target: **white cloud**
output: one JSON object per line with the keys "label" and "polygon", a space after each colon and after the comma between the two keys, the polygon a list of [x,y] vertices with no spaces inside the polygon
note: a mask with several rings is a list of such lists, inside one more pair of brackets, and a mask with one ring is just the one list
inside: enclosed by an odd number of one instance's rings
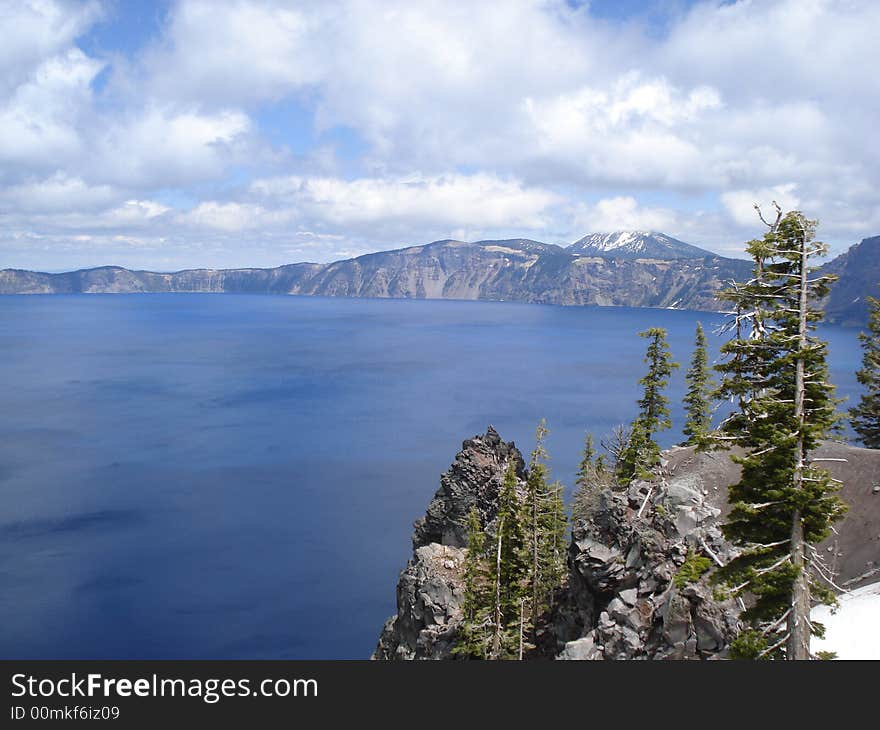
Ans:
{"label": "white cloud", "polygon": [[773,202],[778,203],[784,211],[796,209],[802,204],[796,193],[797,187],[796,183],[788,183],[768,188],[753,190],[736,190],[723,193],[721,199],[723,204],[736,223],[744,228],[756,227],[759,220],[755,205],[759,206],[766,217],[772,213]]}
{"label": "white cloud", "polygon": [[172,209],[153,200],[130,199],[113,206],[94,211],[72,210],[61,212],[46,211],[23,216],[18,210],[0,215],[0,223],[9,229],[25,234],[29,226],[38,229],[41,233],[54,234],[84,235],[94,232],[118,231],[129,232],[134,230],[149,231],[156,231],[155,225]]}
{"label": "white cloud", "polygon": [[544,213],[561,200],[559,196],[546,190],[526,187],[520,181],[483,174],[467,175],[453,174],[441,176],[416,176],[395,179],[365,178],[350,180],[327,177],[305,178],[296,176],[259,180],[250,187],[255,194],[285,202],[299,209],[305,216],[336,227],[405,223],[433,228],[451,228],[465,226],[488,229],[509,226],[536,230],[548,224]]}
{"label": "white cloud", "polygon": [[[98,3],[43,0],[0,2],[0,11],[16,31],[0,47],[0,213],[20,242],[64,230],[86,235],[118,226],[121,235],[162,240],[163,257],[217,255],[227,249],[269,259],[310,251],[321,257],[444,236],[522,235],[553,240],[602,228],[647,227],[729,252],[759,230],[751,204],[775,198],[821,219],[820,235],[840,246],[880,230],[880,147],[872,143],[880,110],[880,50],[873,37],[880,22],[880,3],[851,0],[774,0],[700,3],[670,20],[667,33],[648,35],[638,25],[601,23],[563,0],[508,0],[502,4],[451,0],[310,0],[294,4],[280,0],[177,0],[143,53],[92,58],[76,43],[104,12]],[[292,100],[306,118],[296,154],[284,148],[285,104]],[[356,142],[354,151],[335,148],[328,130],[339,127]],[[270,140],[266,110],[279,112],[270,123],[283,129]],[[178,200],[151,214],[156,200]]]}
{"label": "white cloud", "polygon": [[320,52],[313,35],[325,20],[319,4],[301,8],[286,2],[248,2],[232,0],[220,6],[212,0],[197,0],[178,4],[173,12],[166,36],[151,48],[144,62],[148,76],[148,88],[157,96],[185,101],[195,98],[222,106],[280,98],[290,91],[320,81],[326,71],[325,55],[335,53],[329,46]]}
{"label": "white cloud", "polygon": [[[84,186],[99,189],[108,184],[145,189],[176,187],[219,177],[245,153],[241,152],[250,142],[251,120],[242,109],[205,109],[197,98],[185,104],[143,96],[143,88],[130,88],[124,95],[99,98],[94,85],[99,74],[108,67],[106,62],[90,56],[75,44],[75,39],[100,17],[100,6],[95,3],[69,3],[62,0],[32,0],[28,2],[0,2],[4,26],[13,29],[0,45],[0,185],[10,186],[5,197],[10,200],[30,186],[37,199],[49,193],[33,189],[36,180],[55,178],[55,198],[59,198],[58,179],[77,180]],[[33,205],[24,201],[22,209]]]}
{"label": "white cloud", "polygon": [[90,84],[102,67],[101,63],[89,58],[78,49],[72,48],[60,54],[47,58],[34,68],[32,74],[7,97],[0,100],[0,161],[8,165],[21,164],[43,170],[58,164],[70,165],[81,151],[83,142],[78,122],[88,112],[91,102]]}
{"label": "white cloud", "polygon": [[180,224],[197,228],[229,232],[238,232],[246,230],[269,230],[290,224],[297,217],[294,210],[268,210],[260,205],[231,202],[224,203],[213,201],[208,201],[199,204],[191,210],[177,215],[175,221]]}
{"label": "white cloud", "polygon": [[0,189],[0,211],[13,211],[21,213],[46,213],[90,210],[103,208],[118,198],[118,192],[106,185],[92,186],[85,183],[81,178],[68,176],[65,172],[57,172],[44,179],[32,179]]}
{"label": "white cloud", "polygon": [[[740,0],[730,3],[701,2],[672,27],[669,36],[657,49],[658,60],[680,79],[710,78],[740,98],[762,98],[770,101],[821,96],[848,97],[855,88],[876,100],[880,82],[873,70],[877,56],[876,29],[880,20],[880,5],[872,0]],[[867,110],[863,104],[857,104],[858,109]]]}
{"label": "white cloud", "polygon": [[680,223],[674,211],[662,208],[641,207],[635,198],[630,196],[620,196],[599,200],[595,205],[578,207],[575,214],[576,230],[599,232],[611,232],[623,230],[674,231]]}
{"label": "white cloud", "polygon": [[0,16],[5,30],[0,48],[0,96],[4,96],[26,81],[34,69],[49,58],[66,53],[77,36],[101,15],[101,6],[96,2],[69,2],[62,0],[1,0],[0,5]]}
{"label": "white cloud", "polygon": [[112,209],[105,214],[100,221],[100,226],[109,228],[116,227],[141,226],[169,212],[169,207],[151,200],[128,200],[120,206]]}
{"label": "white cloud", "polygon": [[250,130],[250,118],[240,111],[225,110],[209,113],[153,105],[143,109],[133,110],[120,119],[111,121],[94,144],[98,158],[93,168],[96,176],[114,183],[133,186],[166,187],[181,187],[190,183],[219,178],[225,173],[230,163],[242,159],[243,149]]}
{"label": "white cloud", "polygon": [[[416,168],[437,175],[459,166],[506,170],[525,178],[573,180],[581,184],[671,185],[685,189],[778,184],[794,175],[816,177],[828,172],[830,159],[839,164],[841,147],[852,145],[851,134],[839,134],[853,118],[851,99],[879,86],[872,69],[880,59],[867,29],[880,22],[876,4],[785,0],[761,3],[701,4],[672,24],[669,37],[659,40],[594,22],[585,10],[546,0],[510,0],[503,7],[457,2],[387,0],[380,4],[346,0],[290,6],[282,2],[232,3],[222,8],[203,0],[182,3],[172,16],[167,39],[151,57],[159,88],[167,95],[190,98],[194,92],[213,104],[247,104],[291,94],[314,101],[319,125],[344,124],[356,130],[372,144],[367,162],[380,171],[403,173]],[[210,13],[212,33],[202,33]],[[837,98],[840,104],[824,104],[824,98]]]}
{"label": "white cloud", "polygon": [[674,87],[664,78],[644,79],[635,73],[628,73],[606,88],[585,87],[547,99],[526,98],[522,104],[535,140],[532,155],[541,155],[571,169],[572,176],[583,181],[592,179],[616,183],[627,182],[663,184],[712,183],[712,171],[705,163],[699,143],[699,122],[705,114],[720,109],[722,105],[718,92],[709,87],[699,87],[686,92]]}

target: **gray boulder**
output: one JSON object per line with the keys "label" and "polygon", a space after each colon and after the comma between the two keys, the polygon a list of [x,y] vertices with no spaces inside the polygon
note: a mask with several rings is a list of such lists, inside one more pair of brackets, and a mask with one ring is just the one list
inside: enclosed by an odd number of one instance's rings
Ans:
{"label": "gray boulder", "polygon": [[386,622],[373,658],[391,660],[430,659],[443,659],[451,657],[457,626],[460,621],[463,598],[462,573],[465,550],[433,543],[416,549],[413,558],[400,576],[397,591],[398,613]]}

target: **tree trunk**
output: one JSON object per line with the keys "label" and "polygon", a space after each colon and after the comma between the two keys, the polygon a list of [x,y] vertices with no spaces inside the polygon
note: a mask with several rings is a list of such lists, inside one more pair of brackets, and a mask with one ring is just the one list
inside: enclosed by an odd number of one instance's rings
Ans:
{"label": "tree trunk", "polygon": [[521,603],[520,618],[519,646],[519,660],[522,661],[523,659],[524,637],[524,608],[525,600],[524,598],[519,602]]}
{"label": "tree trunk", "polygon": [[532,607],[532,618],[533,624],[532,629],[533,637],[533,643],[537,646],[538,609],[539,611],[539,571],[540,573],[538,542],[538,497],[536,488],[533,497],[533,513],[532,517],[533,523],[533,546]]}
{"label": "tree trunk", "polygon": [[791,609],[788,619],[788,638],[786,650],[786,659],[791,660],[805,660],[810,658],[810,627],[809,623],[810,601],[809,578],[804,558],[805,546],[801,514],[798,509],[793,516],[791,543],[791,554],[792,564],[798,567],[800,571],[792,586]]}
{"label": "tree trunk", "polygon": [[[795,510],[793,515],[790,544],[791,564],[798,569],[799,573],[792,586],[790,612],[788,620],[788,638],[785,657],[790,660],[800,660],[809,659],[810,637],[809,619],[810,605],[809,579],[805,558],[805,545],[801,510]],[[807,343],[808,269],[808,255],[806,237],[801,240],[801,249],[799,293],[799,324],[798,357],[796,361],[795,404],[795,418],[798,430],[793,481],[794,490],[800,490],[803,486],[803,474],[806,456],[804,445],[805,411],[805,359]]]}
{"label": "tree trunk", "polygon": [[503,525],[503,518],[498,527],[497,547],[496,554],[495,587],[494,626],[493,645],[493,658],[497,660],[500,656],[501,642],[501,620],[500,585],[501,575],[500,577]]}

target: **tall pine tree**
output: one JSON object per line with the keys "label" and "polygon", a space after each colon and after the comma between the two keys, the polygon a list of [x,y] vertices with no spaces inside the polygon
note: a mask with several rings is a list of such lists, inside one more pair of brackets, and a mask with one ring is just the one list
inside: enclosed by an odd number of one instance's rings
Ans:
{"label": "tall pine tree", "polygon": [[567,574],[567,542],[568,520],[565,507],[564,494],[564,486],[557,480],[550,485],[547,507],[548,516],[545,537],[546,550],[548,555],[545,576],[545,582],[546,596],[552,610],[555,590],[562,586]]}
{"label": "tall pine tree", "polygon": [[656,433],[671,428],[671,423],[668,398],[664,393],[672,372],[680,366],[672,360],[670,350],[666,339],[667,331],[662,328],[651,328],[638,334],[649,341],[644,361],[648,366],[648,372],[638,383],[643,386],[643,397],[637,402],[640,409],[639,420],[644,430],[647,441],[652,442]]}
{"label": "tall pine tree", "polygon": [[665,393],[672,372],[680,366],[674,362],[666,339],[667,333],[663,328],[651,328],[638,334],[649,341],[644,361],[648,366],[648,373],[638,381],[643,388],[643,396],[638,400],[639,414],[633,423],[629,440],[617,464],[617,475],[619,480],[624,483],[641,474],[648,471],[658,463],[660,450],[659,446],[654,439],[655,433],[671,428],[669,400]]}
{"label": "tall pine tree", "polygon": [[563,545],[566,526],[566,519],[562,496],[562,486],[558,483],[548,484],[549,469],[547,464],[549,456],[543,443],[549,432],[543,419],[536,429],[536,445],[531,455],[527,480],[522,521],[527,537],[530,566],[529,576],[531,607],[529,618],[533,646],[537,646],[539,623],[543,612],[550,607],[554,591],[561,585],[565,558]]}
{"label": "tall pine tree", "polygon": [[687,390],[684,400],[687,417],[683,432],[687,439],[687,444],[702,447],[709,443],[708,437],[712,427],[712,393],[715,387],[708,362],[707,343],[702,325],[698,322],[696,327],[695,346],[690,367],[686,374]]}
{"label": "tall pine tree", "polygon": [[476,506],[472,506],[468,518],[468,537],[467,550],[464,563],[464,598],[462,610],[463,615],[458,639],[453,652],[459,656],[484,659],[489,657],[493,626],[492,605],[492,582],[487,555],[488,537],[483,529],[480,514]]}
{"label": "tall pine tree", "polygon": [[492,620],[493,628],[490,657],[494,659],[510,658],[517,653],[521,635],[520,616],[522,609],[521,601],[527,597],[529,566],[526,535],[522,522],[522,506],[517,487],[518,481],[514,465],[511,461],[506,472],[498,498],[498,508],[490,558],[490,580],[493,587],[492,604]]}
{"label": "tall pine tree", "polygon": [[862,443],[868,448],[880,449],[880,299],[869,297],[870,313],[868,331],[859,335],[863,350],[863,366],[857,373],[857,380],[865,389],[858,404],[850,410],[851,422]]}
{"label": "tall pine tree", "polygon": [[826,295],[831,277],[817,275],[809,260],[826,252],[824,245],[814,240],[815,224],[796,211],[783,216],[777,205],[777,216],[762,240],[747,245],[755,263],[753,279],[733,287],[725,296],[735,304],[735,335],[722,349],[726,360],[716,368],[724,375],[719,393],[739,401],[741,408],[722,423],[722,438],[745,449],[744,455],[734,459],[742,465],[741,480],[728,491],[732,510],[723,528],[726,537],[742,548],[740,554],[719,571],[718,576],[736,594],[748,594],[751,603],[742,616],[752,626],[732,646],[733,656],[808,658],[811,626],[809,619],[811,596],[821,601],[831,600],[828,571],[814,545],[824,539],[845,508],[835,495],[836,487],[827,472],[811,464],[809,455],[835,424],[835,406],[826,363],[827,345],[815,336],[815,324],[821,317],[816,302]]}

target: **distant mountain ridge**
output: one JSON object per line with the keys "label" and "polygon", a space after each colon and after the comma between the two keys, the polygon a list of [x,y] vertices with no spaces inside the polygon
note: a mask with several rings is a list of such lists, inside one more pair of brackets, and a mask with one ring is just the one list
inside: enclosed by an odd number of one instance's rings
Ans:
{"label": "distant mountain ridge", "polygon": [[[752,265],[747,260],[722,257],[660,233],[621,231],[616,233],[589,235],[567,247],[526,239],[489,240],[474,242],[447,240],[372,253],[327,264],[297,263],[266,269],[196,269],[167,273],[133,270],[110,266],[56,274],[10,269],[0,270],[0,294],[27,294],[201,292],[512,301],[548,304],[651,307],[716,311],[724,308],[716,295],[731,281],[749,277]],[[870,268],[860,260],[878,253],[869,246],[865,255],[856,250],[852,264],[846,253],[827,266],[843,274],[835,289],[845,293],[844,299],[864,284],[862,274]],[[831,295],[828,312],[849,312]]]}
{"label": "distant mountain ridge", "polygon": [[701,255],[684,258],[676,247],[663,248],[662,241],[638,257],[630,250],[595,251],[575,244],[566,248],[528,239],[505,239],[470,242],[450,240],[373,253],[328,264],[300,263],[269,269],[198,269],[167,273],[128,270],[120,267],[106,267],[56,274],[15,270],[0,271],[0,293],[81,293],[200,292],[261,293],[362,297],[383,297],[514,301],[568,305],[635,306],[714,310],[720,306],[716,296],[727,280],[744,277],[750,269],[748,261],[720,257],[693,247]]}

